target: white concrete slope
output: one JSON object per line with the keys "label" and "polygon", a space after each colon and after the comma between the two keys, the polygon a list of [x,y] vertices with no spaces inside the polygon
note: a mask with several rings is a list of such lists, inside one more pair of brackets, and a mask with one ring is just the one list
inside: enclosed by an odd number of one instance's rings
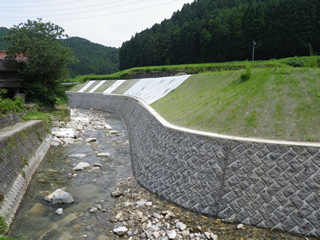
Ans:
{"label": "white concrete slope", "polygon": [[111,93],[123,83],[127,80],[117,80],[117,81],[104,91],[103,93]]}
{"label": "white concrete slope", "polygon": [[137,82],[137,83],[124,93],[124,95],[128,95],[132,96],[137,97],[145,101],[147,104],[151,104],[161,98],[165,96],[173,90],[180,86],[184,81],[188,79],[190,75],[185,75],[181,76],[177,76],[157,78],[152,78],[142,79]]}
{"label": "white concrete slope", "polygon": [[87,90],[95,81],[93,80],[91,81],[90,81],[82,88],[77,92],[83,92]]}

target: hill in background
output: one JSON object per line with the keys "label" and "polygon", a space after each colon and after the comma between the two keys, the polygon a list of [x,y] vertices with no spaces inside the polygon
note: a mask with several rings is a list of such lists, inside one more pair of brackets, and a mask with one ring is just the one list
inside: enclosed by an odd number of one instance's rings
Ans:
{"label": "hill in background", "polygon": [[134,67],[199,63],[252,60],[253,39],[256,43],[255,48],[255,60],[266,60],[309,55],[309,42],[316,53],[320,51],[320,13],[320,0],[206,0],[197,0],[190,4],[185,4],[180,11],[174,12],[171,18],[163,21],[137,34],[123,44],[120,51],[120,70],[129,69]]}
{"label": "hill in background", "polygon": [[[119,69],[119,48],[107,47],[99,44],[93,43],[85,39],[77,37],[72,37],[65,40],[65,46],[69,47],[73,50],[75,55],[79,60],[81,62],[71,65],[67,66],[70,73],[71,77],[75,77],[79,75],[94,74],[99,74],[97,75],[116,73]],[[0,26],[0,50],[5,50],[7,43],[2,37],[5,36],[8,29]]]}

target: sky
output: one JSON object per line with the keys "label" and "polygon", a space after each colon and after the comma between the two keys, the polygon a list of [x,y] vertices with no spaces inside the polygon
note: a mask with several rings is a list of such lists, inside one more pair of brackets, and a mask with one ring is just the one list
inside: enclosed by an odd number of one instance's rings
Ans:
{"label": "sky", "polygon": [[160,23],[165,19],[170,19],[173,13],[181,9],[185,3],[193,3],[193,0],[0,0],[0,27],[10,28],[21,23],[25,23],[28,19],[33,20],[37,20],[37,18],[42,18],[42,22],[51,22],[63,28],[70,37],[79,37],[84,38],[92,42],[111,47],[121,47],[122,43],[131,39],[135,34],[152,27],[156,23]]}

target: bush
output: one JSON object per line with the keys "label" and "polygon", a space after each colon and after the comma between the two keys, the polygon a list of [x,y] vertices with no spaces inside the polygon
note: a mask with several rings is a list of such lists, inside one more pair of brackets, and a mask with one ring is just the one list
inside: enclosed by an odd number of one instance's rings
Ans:
{"label": "bush", "polygon": [[304,65],[304,61],[302,59],[298,58],[289,58],[291,59],[286,59],[282,61],[284,64],[295,67],[303,67]]}
{"label": "bush", "polygon": [[246,67],[246,70],[243,72],[242,72],[240,77],[241,81],[245,81],[249,80],[251,76],[251,71],[252,73],[251,69],[251,65],[249,63]]}
{"label": "bush", "polygon": [[5,114],[11,111],[18,112],[24,112],[25,110],[25,108],[23,104],[23,100],[20,98],[8,99],[3,99],[3,101],[0,97],[0,115],[1,115]]}

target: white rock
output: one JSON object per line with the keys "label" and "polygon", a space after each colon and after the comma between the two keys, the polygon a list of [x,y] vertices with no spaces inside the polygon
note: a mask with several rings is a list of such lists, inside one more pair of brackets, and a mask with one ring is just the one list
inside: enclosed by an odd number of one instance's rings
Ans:
{"label": "white rock", "polygon": [[86,156],[86,154],[71,154],[67,156],[71,157],[82,158]]}
{"label": "white rock", "polygon": [[51,202],[54,198],[55,196],[65,192],[65,191],[61,189],[58,189],[56,190],[52,193],[44,198],[44,200]]}
{"label": "white rock", "polygon": [[63,214],[63,208],[58,208],[55,212],[56,214],[61,215]]}
{"label": "white rock", "polygon": [[57,137],[62,138],[74,138],[74,129],[70,128],[54,128],[51,130],[51,134]]}
{"label": "white rock", "polygon": [[87,138],[86,141],[86,142],[90,143],[88,142],[96,142],[98,140],[95,138]]}
{"label": "white rock", "polygon": [[112,130],[108,132],[111,134],[116,134],[120,133],[116,130]]}
{"label": "white rock", "polygon": [[120,236],[125,234],[128,230],[126,227],[119,227],[114,229],[113,228],[113,232],[118,235],[120,235]]}
{"label": "white rock", "polygon": [[60,144],[60,142],[54,141],[52,141],[50,145],[54,147],[58,147]]}
{"label": "white rock", "polygon": [[123,216],[122,212],[119,212],[115,217],[115,218],[118,222],[122,217],[123,219]]}
{"label": "white rock", "polygon": [[112,128],[109,124],[105,124],[104,128],[108,130],[112,130]]}
{"label": "white rock", "polygon": [[177,234],[175,230],[167,230],[166,232],[169,239],[175,239],[175,238]]}
{"label": "white rock", "polygon": [[94,166],[98,167],[102,167],[102,164],[98,163],[94,163]]}
{"label": "white rock", "polygon": [[187,227],[184,223],[180,222],[179,222],[177,223],[176,224],[176,228],[180,229],[182,231],[186,229]]}
{"label": "white rock", "polygon": [[143,199],[139,200],[137,203],[136,201],[136,205],[141,206],[139,207],[143,207],[146,203],[147,201]]}
{"label": "white rock", "polygon": [[52,204],[66,203],[68,204],[74,202],[74,200],[72,196],[70,196],[72,195],[66,192],[63,192],[63,193],[56,195],[52,201]]}
{"label": "white rock", "polygon": [[218,236],[215,234],[211,233],[210,235],[212,240],[218,240]]}
{"label": "white rock", "polygon": [[109,157],[112,155],[109,153],[98,153],[97,156],[100,157]]}
{"label": "white rock", "polygon": [[94,207],[91,209],[90,208],[90,213],[97,213],[98,212],[98,208]]}
{"label": "white rock", "polygon": [[241,229],[245,226],[242,224],[238,224],[237,227],[237,229]]}
{"label": "white rock", "polygon": [[64,143],[68,145],[69,144],[73,144],[74,143],[74,139],[72,138],[63,138],[62,140]]}
{"label": "white rock", "polygon": [[81,162],[77,164],[73,169],[74,171],[78,171],[83,170],[87,168],[90,168],[90,164],[86,162]]}

